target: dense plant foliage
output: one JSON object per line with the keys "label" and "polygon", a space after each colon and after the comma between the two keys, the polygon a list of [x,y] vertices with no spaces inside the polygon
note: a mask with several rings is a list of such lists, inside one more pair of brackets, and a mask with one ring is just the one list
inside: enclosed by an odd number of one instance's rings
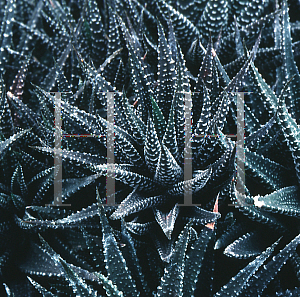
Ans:
{"label": "dense plant foliage", "polygon": [[[299,296],[300,288],[299,226],[300,206],[300,103],[299,46],[300,42],[299,1],[243,0],[60,0],[0,0],[0,247],[0,296],[122,296],[127,297],[146,296]],[[49,92],[61,91],[62,134],[89,134],[95,137],[62,137],[63,203],[71,206],[60,207],[50,206],[54,197],[54,128],[55,96]],[[114,117],[115,192],[116,206],[106,206],[107,150],[107,92],[114,92]],[[245,173],[244,194],[235,189],[237,182],[242,182],[241,156],[236,155],[237,141],[225,135],[237,133],[237,92],[245,92]],[[186,146],[185,129],[186,93],[191,94],[192,136],[188,143],[192,151],[192,179],[184,180],[184,169]],[[182,206],[185,191],[192,192],[194,206]]]}

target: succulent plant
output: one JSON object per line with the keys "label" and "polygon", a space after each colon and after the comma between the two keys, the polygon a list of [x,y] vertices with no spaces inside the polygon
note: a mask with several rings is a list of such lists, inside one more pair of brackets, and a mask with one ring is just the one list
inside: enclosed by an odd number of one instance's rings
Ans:
{"label": "succulent plant", "polygon": [[[0,66],[1,71],[0,88],[0,163],[0,262],[1,296],[257,296],[298,296],[300,288],[299,227],[300,136],[299,25],[296,18],[300,8],[298,1],[199,1],[78,0],[70,1],[47,0],[31,1],[0,0],[1,11]],[[57,130],[53,125],[56,99],[52,92],[61,92],[62,137],[60,155],[63,160],[62,197],[63,206],[57,207],[53,204],[55,169],[53,162],[56,152],[54,145]],[[237,92],[244,92],[244,161],[239,149],[240,142],[227,136],[237,134]],[[108,93],[114,94],[114,174],[109,170],[107,152],[108,130],[112,125],[109,119]],[[114,206],[105,205],[107,200],[106,178],[115,179]],[[192,175],[187,179],[185,173],[188,151],[192,152]],[[186,192],[193,196],[193,205],[184,205]],[[186,130],[189,113],[192,119],[191,131]]]}

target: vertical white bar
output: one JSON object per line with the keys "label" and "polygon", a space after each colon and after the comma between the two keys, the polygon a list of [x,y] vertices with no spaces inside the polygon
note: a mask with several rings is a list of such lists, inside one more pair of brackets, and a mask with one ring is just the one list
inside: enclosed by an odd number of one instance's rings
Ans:
{"label": "vertical white bar", "polygon": [[114,153],[114,99],[114,92],[108,92],[107,95],[107,119],[108,123],[107,130],[107,165],[106,188],[106,193],[107,201],[106,206],[112,206],[116,205],[115,202],[115,176]]}
{"label": "vertical white bar", "polygon": [[[192,110],[192,104],[191,93],[187,92],[185,94],[185,139],[184,160],[184,181],[186,182],[192,180],[192,147],[191,143],[192,131],[192,114],[191,116]],[[185,187],[184,192],[184,206],[191,206],[193,205],[192,196],[192,185]]]}
{"label": "vertical white bar", "polygon": [[61,117],[61,96],[60,92],[55,92],[55,135],[54,156],[54,206],[58,206],[62,205],[62,168],[61,147],[61,128],[62,124]]}
{"label": "vertical white bar", "polygon": [[61,142],[62,132],[61,128],[62,124],[61,115],[61,92],[49,92],[55,94],[55,107],[54,111],[55,125],[55,132],[54,155],[54,200],[53,204],[46,204],[46,206],[71,206],[71,204],[63,204],[62,201],[62,167],[61,146]]}
{"label": "vertical white bar", "polygon": [[237,92],[237,134],[236,153],[237,159],[236,157],[237,167],[237,178],[236,189],[239,194],[240,198],[245,200],[244,196],[245,194],[245,152],[244,145],[245,129],[244,106],[244,92]]}

